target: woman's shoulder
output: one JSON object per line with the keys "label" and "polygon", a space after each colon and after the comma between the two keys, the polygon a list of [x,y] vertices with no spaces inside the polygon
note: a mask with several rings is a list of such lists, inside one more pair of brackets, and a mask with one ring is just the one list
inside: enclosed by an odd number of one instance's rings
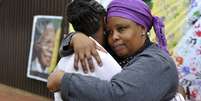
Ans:
{"label": "woman's shoulder", "polygon": [[158,74],[156,73],[161,74],[161,72],[166,72],[166,74],[170,73],[172,77],[174,77],[176,82],[177,71],[176,66],[173,60],[169,55],[162,51],[158,48],[155,46],[151,46],[149,47],[142,52],[137,55],[131,60],[127,66],[127,69],[134,69],[138,68],[142,70],[143,69],[145,71],[153,71],[151,72]]}
{"label": "woman's shoulder", "polygon": [[134,59],[134,61],[139,60],[137,61],[147,63],[152,63],[158,65],[163,65],[163,66],[167,65],[172,67],[176,67],[174,62],[173,60],[168,53],[165,52],[159,48],[157,46],[153,44],[154,45],[151,45],[148,47],[143,51],[137,55],[136,56]]}
{"label": "woman's shoulder", "polygon": [[163,59],[169,61],[173,61],[173,60],[169,54],[157,46],[158,45],[153,44],[151,45],[144,50],[140,55],[139,53],[139,56],[143,55],[147,55],[152,57],[156,59],[158,58],[159,59]]}

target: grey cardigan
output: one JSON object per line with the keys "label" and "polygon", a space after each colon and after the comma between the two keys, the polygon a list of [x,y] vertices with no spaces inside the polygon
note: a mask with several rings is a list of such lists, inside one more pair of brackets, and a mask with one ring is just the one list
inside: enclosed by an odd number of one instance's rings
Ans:
{"label": "grey cardigan", "polygon": [[178,76],[176,67],[174,62],[170,56],[162,51],[162,50],[153,44],[151,44],[141,52],[136,55],[123,69],[121,72],[114,76],[110,82],[98,79],[98,78],[86,76],[70,73],[66,73],[62,79],[61,88],[61,94],[64,101],[168,101],[172,99],[176,93],[176,91],[178,84]]}

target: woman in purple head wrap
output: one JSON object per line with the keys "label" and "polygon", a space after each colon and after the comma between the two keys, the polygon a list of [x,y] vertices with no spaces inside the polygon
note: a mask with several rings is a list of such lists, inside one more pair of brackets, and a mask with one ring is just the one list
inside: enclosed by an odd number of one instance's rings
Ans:
{"label": "woman in purple head wrap", "polygon": [[[55,79],[54,81],[58,84],[57,89],[60,88],[63,99],[67,99],[70,101],[169,101],[175,96],[178,84],[178,79],[177,70],[174,62],[171,57],[167,54],[166,41],[162,30],[164,26],[158,18],[151,15],[149,7],[141,0],[113,0],[108,7],[106,18],[107,29],[107,33],[106,33],[109,46],[116,56],[122,60],[120,63],[123,68],[121,72],[112,77],[110,81],[101,80],[95,77],[90,77],[72,73],[65,73],[61,71],[54,72]],[[158,38],[158,45],[151,42],[148,37],[147,32],[149,32],[153,25],[154,29]],[[77,34],[73,39],[77,37],[80,34]]]}
{"label": "woman in purple head wrap", "polygon": [[163,49],[164,51],[168,52],[167,47],[167,45],[165,35],[163,29],[164,29],[164,25],[162,21],[158,17],[154,16],[152,16],[151,12],[148,6],[141,0],[113,0],[108,7],[107,13],[108,11],[107,18],[112,16],[121,17],[127,19],[128,19],[145,28],[145,33],[149,32],[153,26],[154,29],[158,40],[159,47]]}

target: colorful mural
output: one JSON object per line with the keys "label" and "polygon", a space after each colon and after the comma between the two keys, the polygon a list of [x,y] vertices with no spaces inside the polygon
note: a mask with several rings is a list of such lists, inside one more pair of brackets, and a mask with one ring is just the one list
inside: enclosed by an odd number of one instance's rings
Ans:
{"label": "colorful mural", "polygon": [[164,21],[166,26],[165,25],[165,30],[168,42],[168,47],[175,61],[178,68],[180,81],[180,85],[182,85],[185,89],[188,95],[187,98],[188,99],[192,101],[201,101],[201,5],[200,0],[154,0],[153,2],[153,6],[152,10],[154,15],[160,16]]}

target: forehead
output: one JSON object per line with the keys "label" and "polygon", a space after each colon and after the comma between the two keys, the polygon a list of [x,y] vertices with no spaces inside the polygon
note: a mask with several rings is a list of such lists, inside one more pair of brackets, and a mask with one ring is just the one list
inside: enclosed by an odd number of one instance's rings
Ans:
{"label": "forehead", "polygon": [[137,26],[137,25],[134,21],[121,17],[109,17],[107,21],[107,25],[108,27],[112,27],[122,25],[128,25]]}
{"label": "forehead", "polygon": [[40,42],[45,43],[49,42],[47,43],[52,42],[55,40],[55,34],[51,34],[47,35],[42,35],[40,41]]}

